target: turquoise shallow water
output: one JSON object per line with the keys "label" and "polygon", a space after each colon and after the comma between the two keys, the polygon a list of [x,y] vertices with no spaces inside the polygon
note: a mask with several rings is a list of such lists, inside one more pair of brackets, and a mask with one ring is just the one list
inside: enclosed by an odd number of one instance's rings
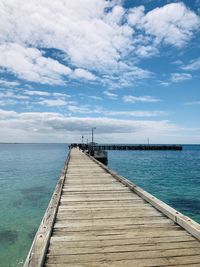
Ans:
{"label": "turquoise shallow water", "polygon": [[[33,238],[49,202],[67,155],[67,144],[0,144],[0,187],[1,191],[0,196],[0,267],[21,267],[30,247]],[[126,177],[175,208],[181,211],[200,222],[200,146],[184,146],[184,151],[108,151],[109,167],[115,170],[120,174]]]}
{"label": "turquoise shallow water", "polygon": [[30,247],[33,238],[49,202],[50,198],[63,166],[67,153],[67,145],[63,144],[0,144],[0,223],[0,267],[22,266],[22,263],[26,256]]}
{"label": "turquoise shallow water", "polygon": [[183,151],[108,151],[108,166],[120,174],[152,194],[186,215],[189,216],[200,223],[200,145],[185,145]]}

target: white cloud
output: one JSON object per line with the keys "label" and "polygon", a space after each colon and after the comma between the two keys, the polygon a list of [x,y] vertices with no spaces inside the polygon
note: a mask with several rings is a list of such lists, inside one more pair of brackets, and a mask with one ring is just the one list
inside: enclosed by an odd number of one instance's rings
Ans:
{"label": "white cloud", "polygon": [[16,87],[20,85],[20,83],[16,81],[9,81],[4,79],[0,79],[0,86],[10,88]]}
{"label": "white cloud", "polygon": [[31,96],[42,97],[53,97],[63,99],[71,97],[70,95],[64,93],[54,92],[53,93],[45,91],[33,90],[24,90],[23,92],[22,90],[23,94]]}
{"label": "white cloud", "polygon": [[157,102],[161,101],[160,99],[152,97],[153,96],[140,96],[138,97],[130,95],[125,96],[123,98],[124,102],[136,103],[137,102]]}
{"label": "white cloud", "polygon": [[136,55],[140,57],[141,58],[145,58],[149,57],[154,56],[157,54],[158,54],[158,49],[152,45],[146,45],[148,46],[141,45],[139,46],[138,47],[136,51]]}
{"label": "white cloud", "polygon": [[174,82],[181,82],[183,81],[192,79],[192,75],[188,73],[172,73],[171,76],[171,81]]}
{"label": "white cloud", "polygon": [[1,98],[0,104],[1,106],[12,105],[20,105],[21,107],[22,108],[29,109],[33,107],[38,108],[38,105],[54,108],[65,106],[69,104],[73,104],[76,102],[70,101],[67,100],[72,96],[63,93],[55,92],[50,92],[35,90],[20,89],[16,90],[8,88],[0,91],[0,100]]}
{"label": "white cloud", "polygon": [[33,90],[35,91],[31,90],[27,90],[23,92],[27,95],[34,96],[50,96],[51,94],[51,93],[43,91],[39,91]]}
{"label": "white cloud", "polygon": [[12,106],[17,104],[18,102],[16,100],[10,99],[3,99],[5,100],[0,100],[0,106],[4,106],[4,107],[8,106]]}
{"label": "white cloud", "polygon": [[45,58],[42,54],[38,49],[34,48],[25,47],[16,43],[8,43],[0,45],[0,67],[14,74],[18,77],[26,80],[32,82],[36,82],[50,84],[63,84],[63,76],[71,74],[71,69],[61,64],[57,61],[50,58]]}
{"label": "white cloud", "polygon": [[88,114],[102,116],[102,115],[110,117],[117,117],[121,116],[132,117],[152,117],[163,116],[168,115],[168,112],[159,110],[141,110],[125,111],[113,110],[109,110],[99,106],[81,105],[76,104],[78,103],[71,103],[69,102],[67,106],[66,106],[69,111],[76,114]]}
{"label": "white cloud", "polygon": [[68,102],[62,99],[43,99],[45,100],[38,101],[37,104],[46,106],[51,107],[66,106]]}
{"label": "white cloud", "polygon": [[104,114],[108,116],[120,116],[137,117],[154,117],[166,115],[168,114],[168,112],[162,111],[152,111],[137,110],[133,111],[105,111]]}
{"label": "white cloud", "polygon": [[164,43],[173,45],[179,47],[181,47],[187,43],[191,38],[194,30],[198,30],[200,23],[199,17],[195,13],[190,10],[182,3],[171,3],[159,8],[156,8],[146,14],[142,19],[142,26],[145,30],[147,34],[154,35],[156,43],[164,42]]}
{"label": "white cloud", "polygon": [[183,61],[179,59],[174,61],[171,63],[177,65],[182,65],[183,63]]}
{"label": "white cloud", "polygon": [[[5,43],[10,42],[23,44],[27,44],[34,47],[54,48],[63,52],[71,65],[76,69],[73,77],[85,78],[88,80],[95,80],[95,76],[91,72],[95,70],[102,72],[107,72],[113,67],[117,70],[118,61],[123,53],[125,54],[130,44],[130,39],[132,31],[130,27],[121,25],[121,19],[126,12],[121,6],[112,8],[116,2],[100,0],[77,0],[73,2],[69,0],[64,1],[60,0],[56,1],[56,3],[43,0],[38,4],[33,0],[26,2],[21,0],[11,1],[1,0],[1,14],[0,35],[0,42]],[[13,71],[22,78],[39,82],[39,78],[25,75],[14,69],[13,65]],[[62,74],[63,68],[60,66],[55,71]],[[110,6],[112,11],[107,14],[104,10]]]}
{"label": "white cloud", "polygon": [[200,70],[200,58],[198,58],[193,60],[192,60],[189,64],[182,67],[182,69],[190,71],[196,70]]}
{"label": "white cloud", "polygon": [[73,105],[71,104],[67,106],[67,108],[70,112],[74,113],[87,114],[91,114],[95,113],[95,110],[90,108],[87,106],[82,106],[73,104]]}
{"label": "white cloud", "polygon": [[164,81],[159,81],[159,82],[161,85],[166,87],[170,85],[170,82]]}
{"label": "white cloud", "polygon": [[17,112],[13,111],[6,110],[0,109],[0,119],[3,119],[15,117],[17,114]]}
{"label": "white cloud", "polygon": [[16,92],[8,91],[3,91],[5,92],[0,92],[0,98],[8,98],[12,99],[25,100],[29,99],[29,96],[26,96]]}
{"label": "white cloud", "polygon": [[[25,1],[21,0],[1,0],[0,16],[1,18],[0,28],[1,58],[0,56],[1,67],[13,73],[18,77],[33,82],[37,82],[51,84],[62,84],[64,79],[77,78],[101,82],[106,85],[118,84],[120,86],[128,86],[138,80],[151,77],[151,73],[136,66],[137,59],[143,57],[148,57],[157,54],[160,44],[171,44],[177,47],[181,47],[191,39],[194,32],[199,27],[199,19],[195,13],[190,10],[182,3],[172,3],[159,8],[156,8],[146,14],[143,6],[127,10],[121,6],[120,1],[90,0],[78,0],[74,1],[68,0],[64,0],[50,1],[42,0],[38,2],[34,0]],[[56,49],[62,53],[66,66],[60,63],[56,60],[45,56],[39,49],[41,47],[47,49]]]}
{"label": "white cloud", "polygon": [[54,92],[56,93],[52,93],[52,96],[60,98],[70,98],[71,96],[67,94],[61,93]]}
{"label": "white cloud", "polygon": [[86,70],[78,68],[79,69],[75,69],[74,72],[75,77],[82,78],[86,80],[94,81],[96,78],[92,73]]}
{"label": "white cloud", "polygon": [[118,98],[118,95],[114,93],[112,93],[109,91],[105,91],[103,92],[104,94],[105,95],[109,98],[115,100]]}
{"label": "white cloud", "polygon": [[131,9],[130,10],[128,16],[128,22],[131,26],[135,27],[133,26],[136,26],[141,23],[141,19],[142,20],[144,16],[144,12],[145,10],[144,6],[138,6],[140,7],[135,7]]}
{"label": "white cloud", "polygon": [[189,105],[200,105],[200,100],[198,101],[199,100],[195,101],[187,102],[184,104]]}
{"label": "white cloud", "polygon": [[89,96],[90,99],[97,100],[103,100],[103,98],[99,96]]}

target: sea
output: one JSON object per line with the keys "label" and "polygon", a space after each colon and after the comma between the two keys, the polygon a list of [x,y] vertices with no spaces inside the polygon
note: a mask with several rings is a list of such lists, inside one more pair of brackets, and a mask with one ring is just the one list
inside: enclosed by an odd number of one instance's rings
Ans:
{"label": "sea", "polygon": [[[32,241],[47,207],[52,194],[61,172],[68,153],[68,144],[0,144],[0,267],[21,267],[31,246]],[[108,151],[108,167],[136,184],[181,212],[200,223],[200,145],[183,145],[183,151]]]}

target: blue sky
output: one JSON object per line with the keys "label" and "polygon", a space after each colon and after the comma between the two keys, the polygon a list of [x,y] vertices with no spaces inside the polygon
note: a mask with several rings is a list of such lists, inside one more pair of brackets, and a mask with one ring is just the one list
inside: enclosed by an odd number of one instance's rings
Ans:
{"label": "blue sky", "polygon": [[200,143],[200,127],[199,123],[200,107],[200,95],[199,91],[200,75],[200,1],[176,1],[126,0],[122,1],[88,0],[65,1],[59,0],[50,3],[46,0],[37,1],[33,0],[25,2],[21,0],[0,0],[0,127],[0,142],[80,142],[82,134],[87,139],[91,140],[91,128],[96,127],[95,136],[96,142],[132,143],[146,143],[149,136],[151,143]]}

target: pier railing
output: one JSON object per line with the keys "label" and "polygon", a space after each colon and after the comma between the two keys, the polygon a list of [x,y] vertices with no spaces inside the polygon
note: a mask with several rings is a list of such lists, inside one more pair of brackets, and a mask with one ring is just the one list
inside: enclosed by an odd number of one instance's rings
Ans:
{"label": "pier railing", "polygon": [[115,172],[111,170],[106,166],[97,160],[93,157],[87,154],[85,154],[89,157],[108,173],[110,174],[117,180],[128,187],[143,199],[149,203],[155,208],[179,225],[183,228],[193,236],[199,240],[200,240],[200,224],[176,210],[162,201],[158,199],[135,184],[130,181],[122,176],[119,175]]}

